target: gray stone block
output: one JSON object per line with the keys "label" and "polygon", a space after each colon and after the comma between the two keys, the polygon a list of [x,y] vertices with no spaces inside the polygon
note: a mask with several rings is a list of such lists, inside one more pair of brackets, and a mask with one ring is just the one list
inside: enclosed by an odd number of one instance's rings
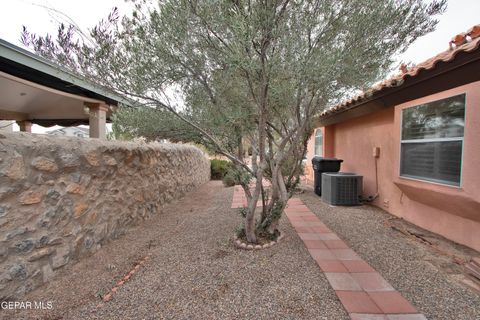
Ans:
{"label": "gray stone block", "polygon": [[14,248],[15,248],[17,252],[24,253],[28,252],[32,250],[34,246],[34,241],[31,239],[27,239],[25,240],[20,241],[16,243],[15,242]]}

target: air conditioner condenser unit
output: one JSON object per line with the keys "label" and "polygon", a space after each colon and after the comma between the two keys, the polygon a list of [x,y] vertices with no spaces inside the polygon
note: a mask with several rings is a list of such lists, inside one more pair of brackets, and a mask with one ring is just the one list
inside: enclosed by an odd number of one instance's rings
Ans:
{"label": "air conditioner condenser unit", "polygon": [[363,176],[353,173],[340,172],[336,173],[322,173],[322,200],[327,203],[332,205],[347,206],[359,205],[361,204],[360,200],[363,189]]}

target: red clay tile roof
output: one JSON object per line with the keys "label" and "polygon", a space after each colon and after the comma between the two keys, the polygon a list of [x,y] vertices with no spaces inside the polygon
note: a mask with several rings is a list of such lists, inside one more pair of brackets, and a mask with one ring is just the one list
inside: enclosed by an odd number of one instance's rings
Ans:
{"label": "red clay tile roof", "polygon": [[388,88],[401,86],[407,78],[411,77],[412,78],[418,75],[420,71],[434,69],[439,62],[450,62],[461,52],[472,52],[480,48],[480,25],[476,25],[470,29],[467,33],[463,33],[455,36],[449,43],[450,49],[439,54],[427,60],[412,67],[408,68],[404,65],[400,65],[400,73],[383,81],[367,90],[348,100],[347,100],[340,104],[326,110],[319,114],[319,118],[321,118],[345,111],[367,100],[374,94],[378,93],[383,90]]}

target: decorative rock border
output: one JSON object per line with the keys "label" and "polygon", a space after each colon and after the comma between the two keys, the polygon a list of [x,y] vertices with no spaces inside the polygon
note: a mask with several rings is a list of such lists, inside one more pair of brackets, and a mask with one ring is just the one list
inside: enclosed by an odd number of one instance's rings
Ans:
{"label": "decorative rock border", "polygon": [[[140,268],[143,265],[150,259],[151,253],[150,253],[142,259],[137,263],[135,265],[130,271],[111,289],[109,293],[105,294],[102,298],[102,302],[97,305],[96,308],[98,309],[104,306],[104,304],[108,302],[112,299],[114,294],[118,291],[118,289],[126,283]],[[91,311],[95,313],[95,309]]]}
{"label": "decorative rock border", "polygon": [[236,248],[247,250],[260,250],[272,247],[273,246],[279,242],[284,238],[284,234],[280,232],[280,234],[275,241],[270,241],[270,242],[263,245],[254,245],[244,242],[240,239],[239,239],[237,235],[234,235],[234,244]]}

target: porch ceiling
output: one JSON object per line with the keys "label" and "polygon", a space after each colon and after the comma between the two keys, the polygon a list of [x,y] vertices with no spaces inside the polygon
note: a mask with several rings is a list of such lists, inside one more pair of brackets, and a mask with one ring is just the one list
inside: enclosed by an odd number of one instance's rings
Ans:
{"label": "porch ceiling", "polygon": [[[107,106],[116,106],[120,104],[131,106],[133,102],[119,94],[89,80],[24,49],[0,39],[0,119],[21,121],[26,120],[44,126],[60,125],[67,126],[82,124],[89,124],[89,115],[84,112],[85,102],[90,106],[102,105]],[[112,110],[108,110],[105,116],[108,122],[111,115]]]}
{"label": "porch ceiling", "polygon": [[[76,95],[50,88],[1,72],[0,73],[0,118],[6,120],[28,120],[34,123],[46,126],[50,126],[55,124],[67,126],[69,125],[88,124],[89,120],[89,116],[84,110],[86,102],[93,103],[106,104],[103,101]],[[107,118],[111,115],[108,112]]]}

